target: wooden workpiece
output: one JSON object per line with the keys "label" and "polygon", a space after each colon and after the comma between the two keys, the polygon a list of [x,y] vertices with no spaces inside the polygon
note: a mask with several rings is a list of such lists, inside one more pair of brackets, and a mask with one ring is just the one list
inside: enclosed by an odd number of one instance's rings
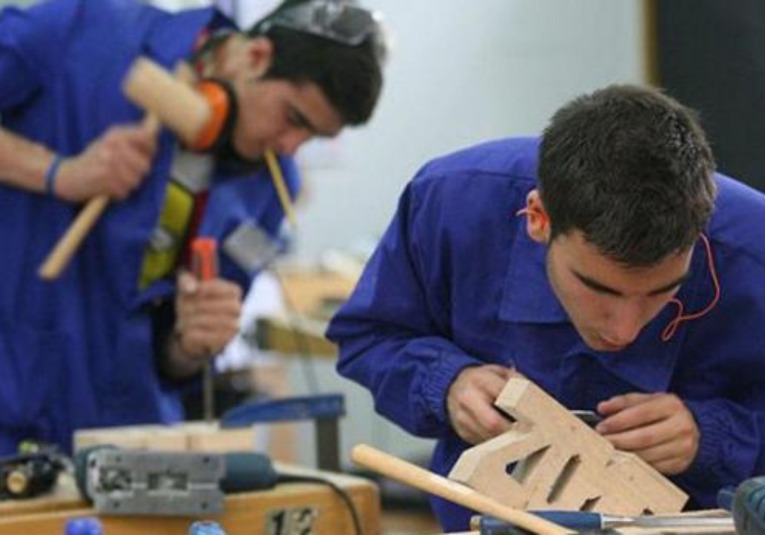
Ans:
{"label": "wooden workpiece", "polygon": [[494,403],[498,408],[516,420],[511,430],[497,437],[465,451],[452,470],[449,477],[505,504],[520,509],[539,509],[583,510],[633,516],[648,513],[671,513],[680,511],[687,500],[687,495],[634,454],[617,451],[609,442],[573,415],[564,407],[531,382],[521,378],[511,378]]}

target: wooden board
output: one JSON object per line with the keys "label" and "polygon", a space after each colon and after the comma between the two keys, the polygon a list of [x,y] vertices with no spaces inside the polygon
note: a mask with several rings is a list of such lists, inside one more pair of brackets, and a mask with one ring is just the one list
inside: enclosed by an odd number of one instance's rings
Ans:
{"label": "wooden board", "polygon": [[[312,483],[280,484],[271,490],[228,495],[225,500],[225,510],[222,515],[205,518],[219,522],[228,535],[248,535],[259,534],[290,535],[300,533],[355,535],[348,507],[328,486]],[[55,496],[22,502],[0,502],[0,534],[5,535],[62,535],[67,519],[96,515],[78,496],[71,481],[63,481]],[[348,493],[358,512],[364,535],[377,535],[380,528],[380,505],[377,487],[372,482],[360,478],[280,465],[276,469],[281,473],[327,478]],[[194,518],[143,516],[123,517],[100,517],[106,535],[186,535]],[[309,528],[313,531],[300,531],[298,526]],[[292,522],[294,531],[289,531],[288,522]]]}
{"label": "wooden board", "polygon": [[257,323],[257,341],[258,347],[264,350],[276,352],[286,356],[292,355],[301,356],[337,358],[337,347],[323,336],[327,326],[326,321],[318,320],[301,314],[294,314],[290,316],[272,316],[259,319]]}
{"label": "wooden board", "polygon": [[687,499],[687,495],[634,454],[617,451],[609,442],[574,416],[564,407],[527,379],[511,378],[497,399],[496,406],[516,420],[511,430],[497,437],[463,452],[450,474],[450,478],[468,485],[474,489],[518,509],[543,509],[584,510],[632,516],[648,513],[671,513],[680,511]]}
{"label": "wooden board", "polygon": [[217,422],[188,422],[174,425],[151,425],[131,426],[78,430],[74,435],[74,452],[84,448],[99,445],[112,445],[124,448],[139,448],[166,451],[225,452],[254,450],[256,427],[228,429],[219,429]]}

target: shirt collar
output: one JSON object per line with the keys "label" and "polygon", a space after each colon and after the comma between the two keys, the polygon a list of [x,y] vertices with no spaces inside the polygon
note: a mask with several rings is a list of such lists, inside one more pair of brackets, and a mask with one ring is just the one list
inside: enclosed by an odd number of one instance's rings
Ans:
{"label": "shirt collar", "polygon": [[146,42],[146,51],[149,56],[166,65],[173,65],[180,60],[190,58],[195,50],[200,32],[208,30],[213,31],[223,28],[236,28],[235,24],[214,8],[204,8],[183,11],[162,19],[151,29]]}
{"label": "shirt collar", "polygon": [[525,224],[519,224],[512,247],[509,266],[505,281],[505,288],[499,314],[501,320],[522,323],[557,323],[569,321],[567,314],[560,304],[549,283],[545,266],[546,246],[532,240],[527,233]]}

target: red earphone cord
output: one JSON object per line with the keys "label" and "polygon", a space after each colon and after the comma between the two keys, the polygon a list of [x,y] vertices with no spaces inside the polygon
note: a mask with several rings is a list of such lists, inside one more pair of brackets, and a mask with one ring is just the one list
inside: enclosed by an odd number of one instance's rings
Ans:
{"label": "red earphone cord", "polygon": [[674,298],[669,302],[677,305],[678,309],[678,315],[672,320],[669,323],[662,332],[661,337],[662,341],[669,341],[674,335],[681,322],[697,319],[709,313],[716,305],[720,299],[721,293],[719,280],[717,275],[713,257],[711,245],[708,238],[702,233],[700,237],[705,247],[709,269],[714,289],[714,296],[707,306],[699,312],[684,315],[684,304],[679,300]]}

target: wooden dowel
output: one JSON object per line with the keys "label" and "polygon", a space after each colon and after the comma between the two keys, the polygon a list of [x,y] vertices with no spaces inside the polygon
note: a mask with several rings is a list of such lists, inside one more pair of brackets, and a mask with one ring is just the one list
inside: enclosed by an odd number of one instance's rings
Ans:
{"label": "wooden dowel", "polygon": [[543,535],[561,535],[572,532],[563,527],[529,513],[509,507],[462,484],[438,475],[367,445],[362,444],[354,447],[351,454],[352,460],[356,463],[398,481],[426,492],[443,498],[483,514],[504,520],[529,531]]}

